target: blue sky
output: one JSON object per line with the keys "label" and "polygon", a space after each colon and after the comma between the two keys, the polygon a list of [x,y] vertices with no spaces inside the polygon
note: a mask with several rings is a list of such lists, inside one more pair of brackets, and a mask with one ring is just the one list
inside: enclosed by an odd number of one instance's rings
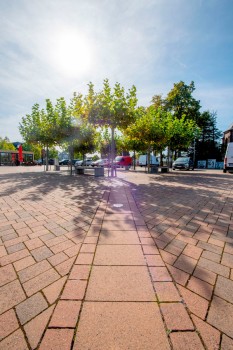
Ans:
{"label": "blue sky", "polygon": [[74,91],[86,94],[88,82],[93,81],[97,91],[101,89],[104,78],[109,78],[111,85],[120,82],[127,90],[134,84],[137,88],[137,93],[140,105],[148,106],[154,94],[163,94],[164,98],[174,85],[181,80],[188,84],[194,80],[196,90],[193,96],[201,101],[202,110],[217,111],[217,127],[224,132],[233,121],[233,0],[84,0],[0,0],[0,137],[8,136],[11,141],[23,141],[17,128],[22,117],[31,113],[31,108],[34,103],[39,103],[42,109],[46,97],[55,102],[56,98],[63,96],[69,101]]}

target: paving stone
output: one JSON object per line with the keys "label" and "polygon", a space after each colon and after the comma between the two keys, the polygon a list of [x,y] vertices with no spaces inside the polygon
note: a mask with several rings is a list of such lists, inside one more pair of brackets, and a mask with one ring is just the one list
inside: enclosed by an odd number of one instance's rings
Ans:
{"label": "paving stone", "polygon": [[221,349],[224,350],[232,350],[233,348],[233,339],[230,338],[223,334],[221,345]]}
{"label": "paving stone", "polygon": [[4,246],[0,246],[0,258],[8,254],[7,253],[7,252]]}
{"label": "paving stone", "polygon": [[172,282],[155,282],[154,285],[155,291],[156,291],[159,302],[166,302],[177,301],[181,301],[181,298],[176,288]]}
{"label": "paving stone", "polygon": [[49,247],[51,247],[55,245],[68,240],[65,236],[58,236],[60,237],[56,237],[51,239],[47,241],[46,240],[46,245]]}
{"label": "paving stone", "polygon": [[192,273],[195,268],[196,264],[197,264],[197,260],[194,259],[183,254],[181,254],[178,258],[174,264],[174,267],[176,267],[190,274]]}
{"label": "paving stone", "polygon": [[137,231],[110,231],[112,232],[106,231],[101,231],[101,232],[98,245],[103,244],[141,244],[137,235]]}
{"label": "paving stone", "polygon": [[215,284],[216,279],[217,275],[215,273],[205,269],[199,266],[197,266],[193,274],[196,277],[213,285]]}
{"label": "paving stone", "polygon": [[160,306],[162,313],[164,317],[167,328],[167,329],[172,330],[193,330],[194,328],[193,324],[189,316],[187,311],[182,303],[161,303]]}
{"label": "paving stone", "polygon": [[212,295],[213,290],[213,286],[210,284],[195,277],[191,277],[191,278],[188,283],[187,288],[191,290],[208,300],[210,300]]}
{"label": "paving stone", "polygon": [[222,264],[231,268],[233,268],[233,254],[223,253],[221,264]]}
{"label": "paving stone", "polygon": [[233,281],[228,279],[221,276],[218,276],[217,281],[214,292],[214,294],[229,302],[233,304]]}
{"label": "paving stone", "polygon": [[75,328],[78,318],[81,306],[81,301],[66,300],[62,300],[60,301],[59,301],[56,307],[49,325],[49,327],[60,328]]}
{"label": "paving stone", "polygon": [[9,283],[0,288],[0,302],[1,300],[0,307],[0,314],[1,314],[11,308],[23,301],[25,298],[25,294],[18,280]]}
{"label": "paving stone", "polygon": [[200,296],[181,286],[178,286],[178,288],[189,310],[194,314],[198,316],[203,319],[205,319],[208,307],[208,301]]}
{"label": "paving stone", "polygon": [[31,253],[37,262],[44,260],[52,256],[54,254],[45,246],[41,246],[43,247],[40,247],[31,251]]}
{"label": "paving stone", "polygon": [[221,257],[221,255],[208,251],[203,251],[202,256],[202,258],[204,258],[208,259],[217,263],[220,263]]}
{"label": "paving stone", "polygon": [[[14,239],[4,242],[5,247],[9,247],[19,243],[25,242],[25,241],[29,240],[27,236],[20,236],[22,237],[18,237]],[[24,247],[25,249],[25,246]]]}
{"label": "paving stone", "polygon": [[47,329],[47,330],[41,344],[39,348],[41,350],[50,350],[54,349],[59,350],[69,350],[71,349],[71,345],[74,332],[74,330],[68,329]]}
{"label": "paving stone", "polygon": [[31,250],[35,249],[44,245],[44,244],[39,238],[36,238],[29,240],[25,242],[25,244],[29,250]]}
{"label": "paving stone", "polygon": [[3,267],[4,266],[8,264],[13,263],[18,260],[22,259],[30,255],[29,251],[26,249],[24,249],[17,252],[4,256],[0,258],[0,263]]}
{"label": "paving stone", "polygon": [[70,274],[69,279],[80,280],[87,280],[89,276],[91,268],[91,266],[89,265],[74,265],[72,269]]}
{"label": "paving stone", "polygon": [[146,262],[143,255],[142,250],[140,245],[101,245],[97,247],[97,248],[94,260],[94,265],[119,265],[117,266],[124,265],[146,265]]}
{"label": "paving stone", "polygon": [[[155,300],[155,294],[153,290],[147,268],[144,266],[93,266],[91,273],[87,290],[86,295],[86,300],[111,301],[151,301]],[[104,288],[101,286],[105,286]]]}
{"label": "paving stone", "polygon": [[197,246],[205,250],[207,250],[214,253],[218,254],[222,254],[222,252],[223,248],[217,246],[209,243],[202,242],[198,242]]}
{"label": "paving stone", "polygon": [[136,229],[135,223],[132,221],[133,222],[128,222],[117,220],[119,221],[104,221],[102,226],[102,230],[115,231],[128,231],[132,230],[135,231]]}
{"label": "paving stone", "polygon": [[194,246],[190,244],[188,244],[185,248],[183,252],[183,254],[187,255],[188,256],[197,260],[198,260],[203,250],[201,248]]}
{"label": "paving stone", "polygon": [[82,253],[94,253],[96,248],[96,244],[82,244],[80,251]]}
{"label": "paving stone", "polygon": [[51,251],[55,254],[56,254],[69,248],[73,246],[74,246],[74,244],[71,240],[67,240],[67,241],[60,243],[51,247],[50,248]]}
{"label": "paving stone", "polygon": [[181,285],[185,286],[188,280],[190,275],[185,272],[180,270],[180,269],[175,268],[175,267],[168,264],[166,265],[172,276],[175,281],[176,282]]}
{"label": "paving stone", "polygon": [[37,348],[42,336],[49,321],[51,315],[54,309],[55,305],[53,305],[47,309],[30,321],[25,325],[24,324],[24,329],[31,347],[33,349]]}
{"label": "paving stone", "polygon": [[94,255],[95,254],[87,253],[79,253],[79,254],[75,262],[75,264],[86,265],[92,264],[93,259]]}
{"label": "paving stone", "polygon": [[27,296],[30,296],[49,285],[60,278],[60,276],[54,269],[50,269],[46,271],[35,277],[24,283],[23,282],[23,287],[26,292]]}
{"label": "paving stone", "polygon": [[0,286],[2,286],[16,279],[17,277],[17,276],[12,265],[11,264],[0,268]]}
{"label": "paving stone", "polygon": [[165,266],[165,264],[160,256],[161,255],[145,255],[146,262],[148,266]]}
{"label": "paving stone", "polygon": [[58,298],[61,293],[62,290],[65,283],[67,279],[67,276],[64,276],[50,285],[44,288],[43,291],[44,294],[46,298],[49,303],[49,304],[53,304]]}
{"label": "paving stone", "polygon": [[170,349],[157,303],[148,303],[136,302],[138,303],[126,302],[122,303],[116,302],[110,302],[106,303],[102,302],[95,303],[91,302],[85,302],[82,311],[74,344],[74,350],[80,349],[85,350],[90,349],[95,350],[99,349],[103,350],[116,349],[121,349],[138,350],[143,348],[143,350],[166,350]]}
{"label": "paving stone", "polygon": [[207,349],[219,349],[220,339],[220,332],[216,329],[211,326],[206,322],[202,320],[194,315],[192,315],[193,322],[194,322],[197,328],[197,330],[200,334],[204,342]]}
{"label": "paving stone", "polygon": [[0,316],[0,325],[1,323],[0,332],[0,341],[18,328],[19,328],[19,324],[16,317],[15,313],[13,309],[10,310],[1,315]]}
{"label": "paving stone", "polygon": [[42,261],[38,263],[37,263],[22,270],[18,272],[19,278],[22,283],[23,283],[44,272],[50,269],[51,269],[51,265],[46,261]]}
{"label": "paving stone", "polygon": [[72,300],[82,300],[84,297],[85,292],[87,283],[87,281],[81,280],[68,280],[63,291],[62,296],[61,294],[61,299]]}
{"label": "paving stone", "polygon": [[16,312],[20,321],[21,325],[23,325],[36,316],[48,307],[48,305],[45,299],[41,293],[37,293],[16,306]]}
{"label": "paving stone", "polygon": [[80,250],[81,246],[81,244],[77,244],[73,246],[65,250],[64,249],[64,253],[70,257],[77,256]]}
{"label": "paving stone", "polygon": [[67,255],[63,252],[59,252],[61,253],[58,253],[48,258],[48,261],[54,266],[55,266],[63,262],[68,259]]}
{"label": "paving stone", "polygon": [[76,257],[73,257],[65,261],[60,264],[55,266],[56,269],[61,276],[63,276],[67,275],[70,271],[74,263]]}
{"label": "paving stone", "polygon": [[172,281],[172,279],[166,267],[156,267],[152,266],[154,267],[149,267],[149,270],[151,275],[152,281],[159,281],[163,282],[168,281]]}
{"label": "paving stone", "polygon": [[142,246],[142,247],[144,254],[159,254],[158,248],[154,245],[155,246],[143,245]]}
{"label": "paving stone", "polygon": [[164,262],[171,265],[176,261],[177,258],[178,257],[168,252],[164,251],[160,249],[160,254]]}
{"label": "paving stone", "polygon": [[202,345],[201,341],[196,332],[173,332],[175,333],[171,333],[170,336],[172,342],[173,348],[175,350],[185,349],[186,350],[204,350],[204,346]]}
{"label": "paving stone", "polygon": [[225,277],[229,277],[230,271],[229,267],[224,266],[215,262],[205,259],[201,257],[198,262],[198,266],[206,269],[223,276]]}
{"label": "paving stone", "polygon": [[13,333],[6,338],[0,342],[0,350],[25,350],[29,349],[28,347],[25,339],[22,330],[19,329]]}
{"label": "paving stone", "polygon": [[208,323],[209,323],[230,337],[233,338],[233,330],[232,326],[233,312],[233,305],[220,298],[216,296],[214,296],[210,308],[207,319]]}
{"label": "paving stone", "polygon": [[179,256],[181,253],[183,249],[183,248],[178,247],[174,245],[171,242],[170,244],[166,246],[165,251],[166,251],[177,256]]}
{"label": "paving stone", "polygon": [[18,271],[22,270],[36,263],[34,259],[32,258],[34,257],[29,256],[13,263],[15,270]]}

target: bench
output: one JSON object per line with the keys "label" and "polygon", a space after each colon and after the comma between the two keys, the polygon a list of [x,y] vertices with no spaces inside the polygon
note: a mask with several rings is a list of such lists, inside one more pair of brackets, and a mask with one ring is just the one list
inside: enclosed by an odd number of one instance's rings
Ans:
{"label": "bench", "polygon": [[84,175],[85,174],[85,170],[90,170],[94,171],[94,176],[97,177],[104,176],[104,168],[102,167],[91,167],[79,166],[75,168],[75,170],[76,174],[80,175]]}

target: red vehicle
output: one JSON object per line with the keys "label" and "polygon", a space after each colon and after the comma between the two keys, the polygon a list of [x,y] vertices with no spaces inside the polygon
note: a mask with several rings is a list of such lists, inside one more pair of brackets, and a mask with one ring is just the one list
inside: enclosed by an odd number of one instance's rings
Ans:
{"label": "red vehicle", "polygon": [[132,157],[128,156],[117,156],[114,161],[114,164],[118,167],[130,167],[132,164]]}

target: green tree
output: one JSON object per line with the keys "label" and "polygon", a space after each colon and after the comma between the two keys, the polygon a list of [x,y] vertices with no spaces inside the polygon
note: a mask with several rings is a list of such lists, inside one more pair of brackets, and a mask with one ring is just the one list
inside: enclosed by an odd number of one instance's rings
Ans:
{"label": "green tree", "polygon": [[15,150],[15,146],[11,143],[8,137],[2,138],[0,136],[0,149],[5,150]]}
{"label": "green tree", "polygon": [[[114,156],[115,143],[114,142],[116,129],[122,130],[124,129],[135,120],[137,105],[136,88],[134,85],[126,94],[124,88],[117,82],[112,90],[107,78],[103,84],[103,89],[98,93],[94,91],[94,86],[91,82],[89,85],[89,90],[87,96],[83,99],[81,94],[76,96],[76,102],[75,106],[76,114],[85,118],[91,123],[97,127],[106,128],[110,128],[111,132],[111,159],[113,162]],[[112,176],[113,174],[113,168],[112,170]]]}

